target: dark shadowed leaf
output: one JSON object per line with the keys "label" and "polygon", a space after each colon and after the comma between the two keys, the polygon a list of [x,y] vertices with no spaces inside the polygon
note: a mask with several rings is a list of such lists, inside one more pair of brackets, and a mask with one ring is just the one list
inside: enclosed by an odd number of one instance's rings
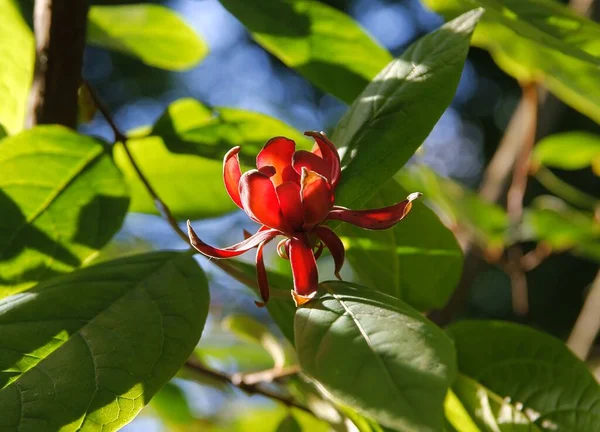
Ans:
{"label": "dark shadowed leaf", "polygon": [[409,159],[426,138],[452,99],[457,87],[469,47],[471,34],[482,13],[481,9],[471,11],[448,23],[436,31],[423,37],[413,44],[398,58],[389,63],[373,80],[358,97],[337,125],[332,140],[344,153],[342,160],[343,172],[336,196],[336,204],[352,208],[362,207]]}
{"label": "dark shadowed leaf", "polygon": [[200,337],[208,311],[209,298],[206,277],[189,253],[159,252],[104,263],[44,282],[28,291],[0,300],[0,429],[25,431],[55,430],[117,430],[129,422],[161,387],[175,374],[189,356]]}
{"label": "dark shadowed leaf", "polygon": [[94,6],[90,8],[87,35],[88,43],[124,53],[139,59],[146,64],[168,70],[184,70],[195,66],[208,52],[208,48],[202,40],[178,15],[168,8],[163,6],[150,4],[132,4],[130,5],[102,6]]}
{"label": "dark shadowed leaf", "polygon": [[442,331],[418,312],[399,300],[379,292],[356,285],[340,282],[325,282],[320,285],[325,292],[318,298],[298,309],[295,320],[295,335],[298,357],[304,372],[315,380],[336,400],[355,409],[385,425],[400,430],[441,431],[443,421],[443,403],[447,389],[455,377],[456,370],[454,347]]}
{"label": "dark shadowed leaf", "polygon": [[120,228],[128,206],[128,194],[122,177],[101,142],[59,126],[41,126],[4,139],[0,147],[0,239],[0,297],[29,287],[39,280],[69,271],[93,258]]}
{"label": "dark shadowed leaf", "polygon": [[596,431],[600,420],[600,386],[586,365],[581,361],[559,340],[531,328],[513,323],[492,321],[465,321],[453,325],[448,329],[449,335],[454,339],[458,356],[458,365],[460,372],[477,381],[501,398],[510,398],[512,404],[522,406],[521,411],[536,425],[543,429],[588,432]]}
{"label": "dark shadowed leaf", "polygon": [[[443,307],[454,290],[460,277],[462,266],[462,252],[452,232],[446,228],[432,210],[428,209],[422,202],[416,201],[407,217],[390,229],[377,231],[364,230],[348,224],[339,225],[336,231],[341,236],[346,248],[346,256],[363,285],[382,291],[397,298],[422,311]],[[378,208],[387,206],[403,200],[409,194],[394,180],[389,180],[364,207],[369,208]]]}
{"label": "dark shadowed leaf", "polygon": [[246,26],[256,41],[288,66],[295,69],[322,90],[329,93],[350,104],[372,78],[391,60],[391,55],[379,45],[349,16],[323,3],[312,0],[256,0],[252,2],[245,0],[220,0],[222,4]]}

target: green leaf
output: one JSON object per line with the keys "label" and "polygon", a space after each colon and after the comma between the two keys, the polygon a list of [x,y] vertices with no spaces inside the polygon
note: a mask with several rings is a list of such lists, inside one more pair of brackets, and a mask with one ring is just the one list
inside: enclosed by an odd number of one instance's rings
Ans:
{"label": "green leaf", "polygon": [[471,34],[481,14],[482,10],[475,10],[467,13],[418,40],[407,49],[402,56],[394,60],[373,79],[341,119],[331,140],[345,153],[342,159],[343,173],[336,195],[336,204],[352,208],[361,207],[376,193],[378,189],[404,165],[426,138],[454,96],[469,47]]}
{"label": "green leaf", "polygon": [[391,55],[379,45],[349,16],[329,6],[314,0],[258,0],[251,2],[244,0],[220,0],[223,5],[245,25],[258,43],[288,66],[295,69],[323,91],[330,93],[350,104],[368,83],[391,59]]}
{"label": "green leaf", "polygon": [[27,23],[23,18],[19,9],[19,2],[15,0],[0,0],[0,50],[0,100],[0,122],[10,134],[19,132],[23,128],[24,124],[27,102],[33,71],[35,52],[34,36]]}
{"label": "green leaf", "polygon": [[600,136],[586,132],[567,132],[549,136],[541,140],[534,148],[531,160],[535,163],[565,170],[574,170],[586,168],[594,164],[600,165]]}
{"label": "green leaf", "polygon": [[447,395],[445,403],[446,418],[459,432],[537,432],[541,430],[527,417],[527,413],[522,411],[521,405],[512,404],[510,398],[501,398],[480,384],[464,375],[460,374]]}
{"label": "green leaf", "polygon": [[430,204],[441,215],[447,226],[459,226],[464,229],[484,248],[495,250],[502,250],[504,245],[508,240],[508,218],[505,210],[499,206],[482,200],[478,195],[450,179],[442,177],[426,166],[416,164],[405,168],[399,172],[396,178],[404,189],[419,191],[424,194],[423,199]]}
{"label": "green leaf", "polygon": [[562,342],[548,335],[525,326],[507,322],[487,321],[464,321],[453,325],[448,330],[449,334],[454,340],[458,356],[458,364],[460,372],[478,381],[501,398],[509,397],[513,405],[519,404],[523,406],[522,412],[526,414],[534,424],[543,429],[584,432],[597,430],[597,426],[600,422],[600,387],[585,364],[574,356]]}
{"label": "green leaf", "polygon": [[[401,300],[422,311],[443,307],[456,287],[461,274],[462,264],[462,252],[452,232],[446,228],[435,214],[422,203],[417,201],[413,205],[411,212],[404,220],[388,230],[374,231],[366,230],[347,224],[338,225],[337,232],[341,237],[346,248],[346,256],[363,285],[375,288]],[[403,200],[408,194],[393,178],[385,184],[366,206],[368,208],[378,208],[387,206]]]}
{"label": "green leaf", "polygon": [[326,291],[323,295],[297,310],[295,322],[295,333],[297,354],[303,371],[319,383],[325,391],[336,400],[353,408],[387,426],[401,430],[436,431],[442,430],[443,414],[443,403],[448,386],[454,379],[456,370],[454,347],[442,331],[418,312],[399,300],[379,292],[355,285],[341,282],[325,282],[320,285]]}
{"label": "green leaf", "polygon": [[277,427],[276,432],[303,432],[298,422],[293,415],[290,414],[285,417],[281,421]]}
{"label": "green leaf", "polygon": [[473,37],[473,44],[489,50],[497,63],[505,72],[522,81],[531,81],[540,83],[565,102],[600,123],[600,84],[598,78],[600,63],[600,26],[592,21],[577,14],[558,2],[550,0],[423,0],[426,5],[448,17],[453,17],[476,5],[485,7],[486,12]]}
{"label": "green leaf", "polygon": [[252,342],[261,345],[270,355],[273,360],[273,368],[279,368],[284,367],[287,362],[285,349],[265,325],[261,323],[251,316],[243,314],[233,314],[226,317],[222,322],[222,326],[229,331],[244,340]]}
{"label": "green leaf", "polygon": [[92,259],[120,228],[128,207],[128,194],[121,176],[101,141],[81,135],[61,126],[41,126],[1,140],[0,149],[0,206],[2,217],[0,224],[0,297],[29,287],[39,280],[69,271]]}
{"label": "green leaf", "polygon": [[[238,209],[227,193],[223,183],[222,166],[223,155],[234,146],[241,145],[240,159],[248,164],[255,165],[255,157],[267,140],[278,135],[284,135],[296,140],[299,149],[311,149],[311,142],[291,127],[280,121],[262,114],[233,108],[217,108],[212,111],[194,99],[181,99],[171,104],[153,128],[150,136],[129,139],[128,145],[136,161],[162,199],[166,202],[176,218],[181,220],[214,217]],[[115,162],[124,174],[131,191],[132,201],[130,211],[143,213],[158,214],[153,201],[128,160],[121,144],[114,146]]]}
{"label": "green leaf", "polygon": [[172,382],[168,382],[155,394],[151,401],[150,405],[162,420],[168,424],[173,425],[188,425],[195,420],[184,392],[178,385]]}
{"label": "green leaf", "polygon": [[180,71],[192,68],[202,60],[208,52],[208,48],[202,39],[175,13],[168,8],[163,6],[150,4],[135,4],[131,5],[101,6],[91,6],[88,17],[87,42],[101,47],[121,52],[139,59],[148,65],[168,70]]}
{"label": "green leaf", "polygon": [[0,303],[0,345],[3,351],[0,360],[0,429],[21,431],[60,430],[101,430],[115,431],[129,422],[161,387],[175,374],[191,353],[201,334],[207,315],[209,303],[207,281],[201,269],[189,253],[157,252],[104,263],[44,282],[26,292],[2,299]]}

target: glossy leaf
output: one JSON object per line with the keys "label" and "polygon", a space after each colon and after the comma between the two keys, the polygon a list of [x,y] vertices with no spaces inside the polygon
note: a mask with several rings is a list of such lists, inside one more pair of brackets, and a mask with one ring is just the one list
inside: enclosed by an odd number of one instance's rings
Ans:
{"label": "glossy leaf", "polygon": [[537,426],[542,429],[557,430],[569,430],[581,432],[595,431],[600,421],[600,386],[585,364],[574,356],[562,342],[548,335],[528,327],[512,323],[491,321],[464,321],[453,325],[448,330],[449,334],[454,340],[458,355],[458,364],[460,372],[479,382],[501,398],[510,398],[512,405],[519,404],[523,406],[522,412]]}
{"label": "glossy leaf", "polygon": [[600,84],[598,77],[600,66],[600,26],[588,19],[580,16],[563,5],[551,0],[423,0],[426,5],[450,18],[460,14],[476,5],[485,6],[486,12],[481,23],[473,37],[473,44],[489,50],[497,63],[503,70],[519,80],[540,82],[558,97],[574,108],[593,118],[596,122],[600,122]]}
{"label": "glossy leaf", "polygon": [[[600,136],[586,132],[567,132],[549,136],[541,140],[534,148],[532,156],[532,162],[554,168],[566,170],[574,170],[586,168],[592,165],[600,166]],[[600,169],[598,173],[600,176]]]}
{"label": "glossy leaf", "polygon": [[[149,136],[132,139],[127,143],[137,162],[159,195],[169,206],[175,217],[181,220],[220,216],[237,208],[227,193],[223,182],[222,167],[223,156],[234,146],[241,145],[240,158],[243,162],[254,165],[256,155],[269,138],[278,135],[284,135],[297,140],[298,148],[311,148],[311,142],[285,123],[263,114],[232,108],[217,108],[212,112],[199,102],[192,99],[182,99],[171,104],[153,128]],[[124,174],[131,191],[132,201],[130,211],[143,213],[158,214],[153,201],[129,162],[122,147],[119,143],[114,149],[115,161]]]}
{"label": "glossy leaf", "polygon": [[174,12],[164,6],[149,4],[130,4],[132,5],[94,6],[90,8],[88,19],[87,40],[90,44],[121,52],[139,59],[146,64],[160,68],[175,71],[188,69],[198,64],[208,52],[208,48],[201,38]]}
{"label": "glossy leaf", "polygon": [[399,300],[381,293],[356,285],[340,282],[326,282],[321,284],[325,294],[298,309],[295,320],[295,335],[297,354],[303,371],[319,383],[322,388],[336,400],[358,410],[386,426],[400,430],[441,431],[443,418],[443,402],[448,387],[455,376],[455,354],[452,344],[442,331],[418,312]]}
{"label": "glossy leaf", "polygon": [[358,97],[339,122],[331,140],[345,153],[342,159],[343,173],[336,195],[336,204],[352,208],[361,207],[405,164],[429,134],[436,123],[453,98],[458,84],[469,47],[471,34],[481,14],[482,10],[475,10],[467,13],[418,40],[380,72]]}
{"label": "glossy leaf", "polygon": [[[445,227],[434,213],[420,202],[415,202],[408,216],[390,229],[378,231],[363,230],[347,224],[341,224],[337,229],[337,233],[341,236],[346,248],[346,256],[363,285],[374,288],[399,299],[422,311],[443,307],[454,290],[461,274],[462,264],[462,252],[452,232]],[[401,200],[409,194],[394,180],[389,180],[367,204],[366,208],[378,208],[390,205]]]}
{"label": "glossy leaf", "polygon": [[10,133],[16,133],[23,129],[28,97],[33,71],[35,52],[35,45],[33,33],[20,13],[18,0],[0,0],[0,50],[0,123]]}
{"label": "glossy leaf", "polygon": [[499,250],[509,241],[508,234],[508,218],[505,210],[499,206],[482,200],[478,195],[450,179],[442,177],[426,166],[414,164],[400,171],[396,178],[403,188],[422,192],[424,194],[423,199],[435,209],[437,213],[441,214],[446,226],[456,226],[466,230],[484,249]]}
{"label": "glossy leaf", "polygon": [[222,4],[246,26],[256,41],[288,66],[295,69],[322,90],[331,94],[350,104],[368,83],[391,59],[391,55],[379,45],[349,16],[323,3],[312,0],[258,0],[251,2],[244,0],[220,0]]}
{"label": "glossy leaf", "polygon": [[0,429],[26,431],[55,430],[103,430],[114,431],[127,424],[184,363],[199,339],[207,316],[209,299],[206,278],[194,259],[187,253],[159,252],[104,263],[44,282],[26,292],[2,299],[0,303],[0,344],[3,353],[0,358]]}
{"label": "glossy leaf", "polygon": [[0,222],[0,297],[29,287],[40,280],[69,271],[93,258],[120,228],[128,206],[128,194],[122,178],[102,142],[59,126],[41,126],[4,139],[0,147],[0,212],[2,216]]}

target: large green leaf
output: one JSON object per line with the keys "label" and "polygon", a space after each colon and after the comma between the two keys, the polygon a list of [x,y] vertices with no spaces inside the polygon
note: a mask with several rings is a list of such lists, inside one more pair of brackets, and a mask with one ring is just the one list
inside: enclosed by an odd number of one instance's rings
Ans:
{"label": "large green leaf", "polygon": [[600,135],[596,135],[588,132],[567,132],[549,136],[541,140],[535,147],[532,156],[532,162],[550,167],[568,170],[573,170],[582,169],[591,166],[597,167],[598,176],[600,173]]}
{"label": "large green leaf", "polygon": [[[136,161],[160,196],[169,206],[176,218],[183,220],[219,216],[237,208],[228,195],[223,183],[222,170],[222,160],[227,151],[237,145],[241,145],[240,159],[248,165],[254,165],[255,157],[267,140],[278,135],[288,136],[298,142],[298,148],[311,149],[311,142],[293,128],[278,120],[263,114],[232,108],[216,108],[212,111],[198,101],[191,99],[181,99],[171,104],[157,122],[149,136],[140,138],[133,138],[127,143]],[[120,144],[114,147],[115,162],[123,172],[131,190],[132,202],[130,211],[157,214],[154,202],[129,162]]]}
{"label": "large green leaf", "polygon": [[297,354],[303,371],[315,380],[335,399],[358,410],[385,425],[399,430],[438,431],[442,430],[443,404],[447,389],[455,377],[456,369],[454,347],[442,331],[418,312],[396,298],[356,285],[339,282],[326,282],[321,285],[325,293],[305,306],[298,309],[295,320],[295,334]]}
{"label": "large green leaf", "polygon": [[130,5],[100,6],[90,7],[87,34],[87,43],[122,52],[131,56],[138,58],[146,64],[168,70],[185,70],[194,66],[208,53],[208,47],[190,27],[175,13],[164,6],[149,4],[134,4]]}
{"label": "large green leaf", "polygon": [[36,431],[116,430],[129,422],[161,387],[175,374],[191,353],[201,334],[208,311],[209,298],[206,277],[189,253],[159,252],[104,263],[44,282],[28,291],[0,300],[0,430]]}
{"label": "large green leaf", "polygon": [[41,126],[4,139],[0,145],[0,209],[0,297],[28,287],[42,279],[69,271],[94,257],[98,252],[120,228],[128,206],[128,196],[124,182],[102,142],[59,126]]}
{"label": "large green leaf", "polygon": [[16,133],[23,128],[29,90],[31,83],[34,62],[35,50],[34,38],[32,32],[20,13],[18,0],[0,0],[0,50],[0,123],[10,133]]}
{"label": "large green leaf", "polygon": [[288,66],[295,69],[321,89],[350,104],[372,78],[391,60],[391,55],[367,35],[351,17],[329,6],[314,0],[257,0],[250,2],[246,0],[220,0],[223,5],[247,27],[256,41]]}
{"label": "large green leaf", "polygon": [[600,26],[592,21],[578,15],[563,5],[551,0],[422,0],[426,5],[448,17],[453,17],[477,5],[486,7],[486,12],[473,37],[473,44],[489,50],[500,67],[519,80],[540,82],[561,99],[583,113],[600,123],[600,42]]}
{"label": "large green leaf", "polygon": [[467,13],[418,40],[407,49],[402,56],[394,60],[373,79],[341,119],[333,136],[333,142],[345,152],[342,159],[343,173],[336,195],[336,203],[348,207],[361,207],[404,165],[426,138],[454,96],[469,47],[471,34],[481,14],[482,10],[474,10]]}
{"label": "large green leaf", "polygon": [[600,386],[585,364],[574,356],[562,342],[548,335],[525,326],[512,323],[489,321],[464,321],[450,327],[448,331],[455,343],[458,356],[458,364],[460,372],[478,381],[501,398],[510,398],[513,405],[519,404],[523,407],[522,411],[536,425],[543,429],[585,432],[596,432],[600,419]]}
{"label": "large green leaf", "polygon": [[[415,202],[409,215],[402,221],[388,230],[374,231],[364,230],[348,224],[342,224],[336,228],[346,247],[346,256],[363,285],[377,289],[404,301],[413,307],[423,311],[443,307],[454,290],[461,274],[462,264],[462,252],[452,232],[444,226],[434,212],[420,202]],[[382,187],[365,207],[378,208],[391,205],[401,200],[409,194],[392,179]]]}

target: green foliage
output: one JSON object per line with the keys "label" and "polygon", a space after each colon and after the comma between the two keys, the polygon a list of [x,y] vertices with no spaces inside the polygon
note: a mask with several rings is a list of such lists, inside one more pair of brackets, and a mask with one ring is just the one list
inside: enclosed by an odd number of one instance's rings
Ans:
{"label": "green foliage", "polygon": [[295,321],[295,335],[297,354],[304,372],[317,381],[335,399],[356,409],[387,426],[401,430],[440,431],[442,424],[442,404],[448,387],[455,377],[456,370],[454,349],[450,341],[439,328],[425,318],[417,311],[397,299],[356,285],[339,282],[326,282],[321,285],[326,292],[317,299],[298,309]]}
{"label": "green foliage", "polygon": [[0,207],[2,215],[0,226],[0,297],[30,287],[40,280],[69,271],[92,259],[119,229],[127,210],[129,200],[125,185],[120,174],[114,165],[102,142],[76,133],[60,126],[41,126],[2,140],[0,146]]}
{"label": "green foliage", "polygon": [[177,71],[191,68],[201,61],[208,52],[208,47],[190,27],[175,13],[164,6],[149,4],[134,4],[130,5],[102,6],[94,6],[90,8],[87,32],[87,42],[94,45],[121,52],[139,59],[148,65],[164,69]]}
{"label": "green foliage", "polygon": [[[237,208],[228,195],[223,183],[222,170],[222,160],[227,151],[237,145],[243,145],[240,154],[241,161],[255,166],[254,158],[266,141],[274,136],[281,135],[297,140],[298,148],[310,149],[312,145],[308,139],[286,124],[266,115],[234,108],[216,108],[212,110],[194,99],[181,99],[171,104],[152,129],[149,136],[131,139],[128,145],[142,171],[146,173],[150,182],[178,219],[192,219],[218,216]],[[130,211],[157,214],[155,205],[127,158],[121,144],[114,147],[115,161],[124,174],[131,191],[132,201]]]}
{"label": "green foliage", "polygon": [[471,34],[481,15],[482,10],[474,10],[467,13],[418,40],[380,72],[358,97],[339,122],[332,139],[338,148],[343,149],[343,175],[336,194],[336,203],[351,208],[363,206],[409,159],[426,138],[450,102],[456,90],[469,46]]}
{"label": "green foliage", "polygon": [[[600,415],[597,408],[600,404],[600,386],[584,363],[577,359],[562,342],[550,336],[525,326],[511,323],[490,321],[464,321],[451,326],[448,331],[455,343],[458,357],[458,367],[460,372],[476,380],[502,398],[510,397],[513,405],[518,403],[525,407],[521,411],[536,425],[544,429],[582,431],[580,432],[595,431],[600,421]],[[459,380],[458,389],[462,388]]]}
{"label": "green foliage", "polygon": [[[402,300],[418,310],[426,310],[443,307],[452,293],[460,277],[462,265],[462,252],[454,236],[441,222],[434,212],[417,200],[407,218],[388,230],[378,231],[368,231],[346,224],[339,225],[337,231],[346,246],[346,256],[363,285],[377,289]],[[394,179],[385,184],[368,204],[366,208],[377,208],[389,206],[409,195]]]}
{"label": "green foliage", "polygon": [[473,44],[489,50],[497,63],[504,71],[522,81],[529,82],[540,82],[562,100],[600,123],[600,86],[598,78],[600,66],[600,26],[593,22],[572,12],[565,6],[551,0],[422,0],[426,5],[448,17],[453,17],[477,5],[485,7],[486,12],[473,37]]}
{"label": "green foliage", "polygon": [[295,69],[318,87],[350,104],[372,78],[391,60],[391,55],[368,36],[351,17],[322,3],[312,0],[258,0],[251,2],[244,0],[220,0],[222,4],[246,26],[256,41],[288,66]]}
{"label": "green foliage", "polygon": [[188,425],[194,421],[194,417],[185,394],[179,386],[172,382],[167,382],[152,398],[150,406],[155,410],[162,420],[171,425]]}
{"label": "green foliage", "polygon": [[566,132],[549,136],[541,140],[535,147],[532,156],[532,162],[554,168],[566,170],[574,170],[586,168],[592,166],[595,172],[600,176],[600,135],[597,135],[585,132]]}
{"label": "green foliage", "polygon": [[33,34],[19,11],[19,2],[15,0],[0,0],[0,50],[0,124],[10,133],[16,133],[24,127],[26,104],[32,76],[35,51],[35,46]]}
{"label": "green foliage", "polygon": [[24,293],[0,300],[0,344],[3,354],[0,358],[0,427],[4,430],[36,431],[45,430],[116,430],[129,422],[150,399],[176,372],[191,353],[201,334],[207,314],[209,301],[206,277],[188,253],[157,252],[104,263],[47,281]]}

